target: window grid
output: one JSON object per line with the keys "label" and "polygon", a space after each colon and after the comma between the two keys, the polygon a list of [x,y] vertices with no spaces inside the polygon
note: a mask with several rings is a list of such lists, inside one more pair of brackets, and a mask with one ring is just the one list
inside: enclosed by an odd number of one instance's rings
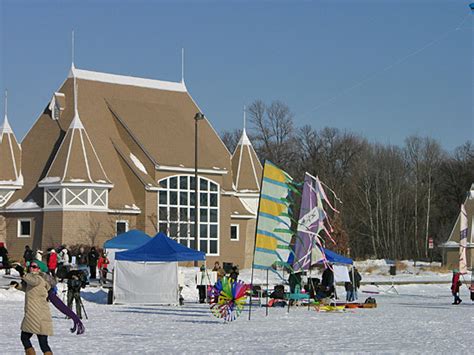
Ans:
{"label": "window grid", "polygon": [[78,188],[67,187],[63,188],[46,188],[44,192],[45,204],[45,208],[52,208],[57,207],[62,208],[66,208],[70,207],[88,209],[86,208],[101,209],[106,209],[108,205],[108,190],[101,188]]}
{"label": "window grid", "polygon": [[198,230],[199,246],[196,246],[195,234],[194,211],[195,197],[194,184],[195,176],[187,175],[180,175],[167,178],[160,181],[161,189],[159,193],[158,220],[158,228],[183,245],[192,248],[202,251],[209,255],[218,255],[219,251],[219,186],[214,182],[203,177],[199,177],[199,226]]}

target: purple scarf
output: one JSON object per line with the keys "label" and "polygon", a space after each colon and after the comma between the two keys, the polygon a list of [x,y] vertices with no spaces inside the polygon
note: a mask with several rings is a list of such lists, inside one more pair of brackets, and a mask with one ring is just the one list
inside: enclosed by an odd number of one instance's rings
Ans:
{"label": "purple scarf", "polygon": [[79,318],[70,308],[65,305],[62,301],[56,294],[53,289],[50,289],[48,296],[49,301],[62,313],[73,320],[74,324],[73,328],[71,328],[71,332],[76,332],[77,330],[77,335],[83,334],[85,332],[85,328],[82,322]]}

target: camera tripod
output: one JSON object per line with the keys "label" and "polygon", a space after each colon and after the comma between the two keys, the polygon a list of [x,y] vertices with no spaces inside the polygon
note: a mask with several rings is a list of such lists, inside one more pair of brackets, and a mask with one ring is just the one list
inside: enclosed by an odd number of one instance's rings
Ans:
{"label": "camera tripod", "polygon": [[[82,299],[79,293],[79,303],[81,308],[84,313],[85,318],[88,320],[88,316],[84,305],[82,301]],[[66,293],[69,291],[66,289],[62,291],[62,299],[63,303],[67,304],[66,300],[65,302],[66,297]],[[76,301],[77,303],[77,300]]]}

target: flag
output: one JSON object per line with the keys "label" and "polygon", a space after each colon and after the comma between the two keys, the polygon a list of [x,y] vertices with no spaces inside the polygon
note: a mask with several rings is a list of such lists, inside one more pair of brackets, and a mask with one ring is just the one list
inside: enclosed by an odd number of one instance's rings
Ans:
{"label": "flag", "polygon": [[466,252],[467,244],[468,226],[467,215],[464,204],[461,205],[460,228],[460,240],[459,244],[460,248],[459,254],[459,271],[462,275],[467,273],[467,263]]}
{"label": "flag", "polygon": [[293,233],[291,230],[291,193],[296,189],[292,186],[293,180],[287,173],[270,162],[266,161],[264,165],[263,176],[259,202],[258,219],[256,234],[253,267],[259,269],[273,269],[275,265],[287,265],[290,254],[290,244]]}
{"label": "flag", "polygon": [[[323,188],[319,178],[306,173],[303,189],[300,212],[298,223],[297,234],[294,245],[295,255],[293,266],[294,271],[308,270],[311,265],[319,261],[326,261],[322,240],[321,232],[324,231],[329,238],[331,238],[331,229],[326,211],[324,209],[323,200],[329,205],[331,209],[337,212],[330,203]],[[329,225],[329,230],[325,227]]]}

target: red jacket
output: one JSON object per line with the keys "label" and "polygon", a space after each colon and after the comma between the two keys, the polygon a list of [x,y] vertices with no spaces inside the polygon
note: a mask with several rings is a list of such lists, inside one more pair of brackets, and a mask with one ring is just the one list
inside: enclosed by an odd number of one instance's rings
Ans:
{"label": "red jacket", "polygon": [[98,268],[100,269],[104,269],[108,267],[109,263],[109,261],[107,257],[103,257],[103,256],[99,258],[98,263]]}
{"label": "red jacket", "polygon": [[453,294],[459,292],[459,289],[462,283],[461,284],[460,277],[460,273],[456,273],[453,275],[451,289]]}
{"label": "red jacket", "polygon": [[50,253],[49,259],[48,262],[48,268],[49,270],[53,270],[57,268],[57,254],[55,253]]}

